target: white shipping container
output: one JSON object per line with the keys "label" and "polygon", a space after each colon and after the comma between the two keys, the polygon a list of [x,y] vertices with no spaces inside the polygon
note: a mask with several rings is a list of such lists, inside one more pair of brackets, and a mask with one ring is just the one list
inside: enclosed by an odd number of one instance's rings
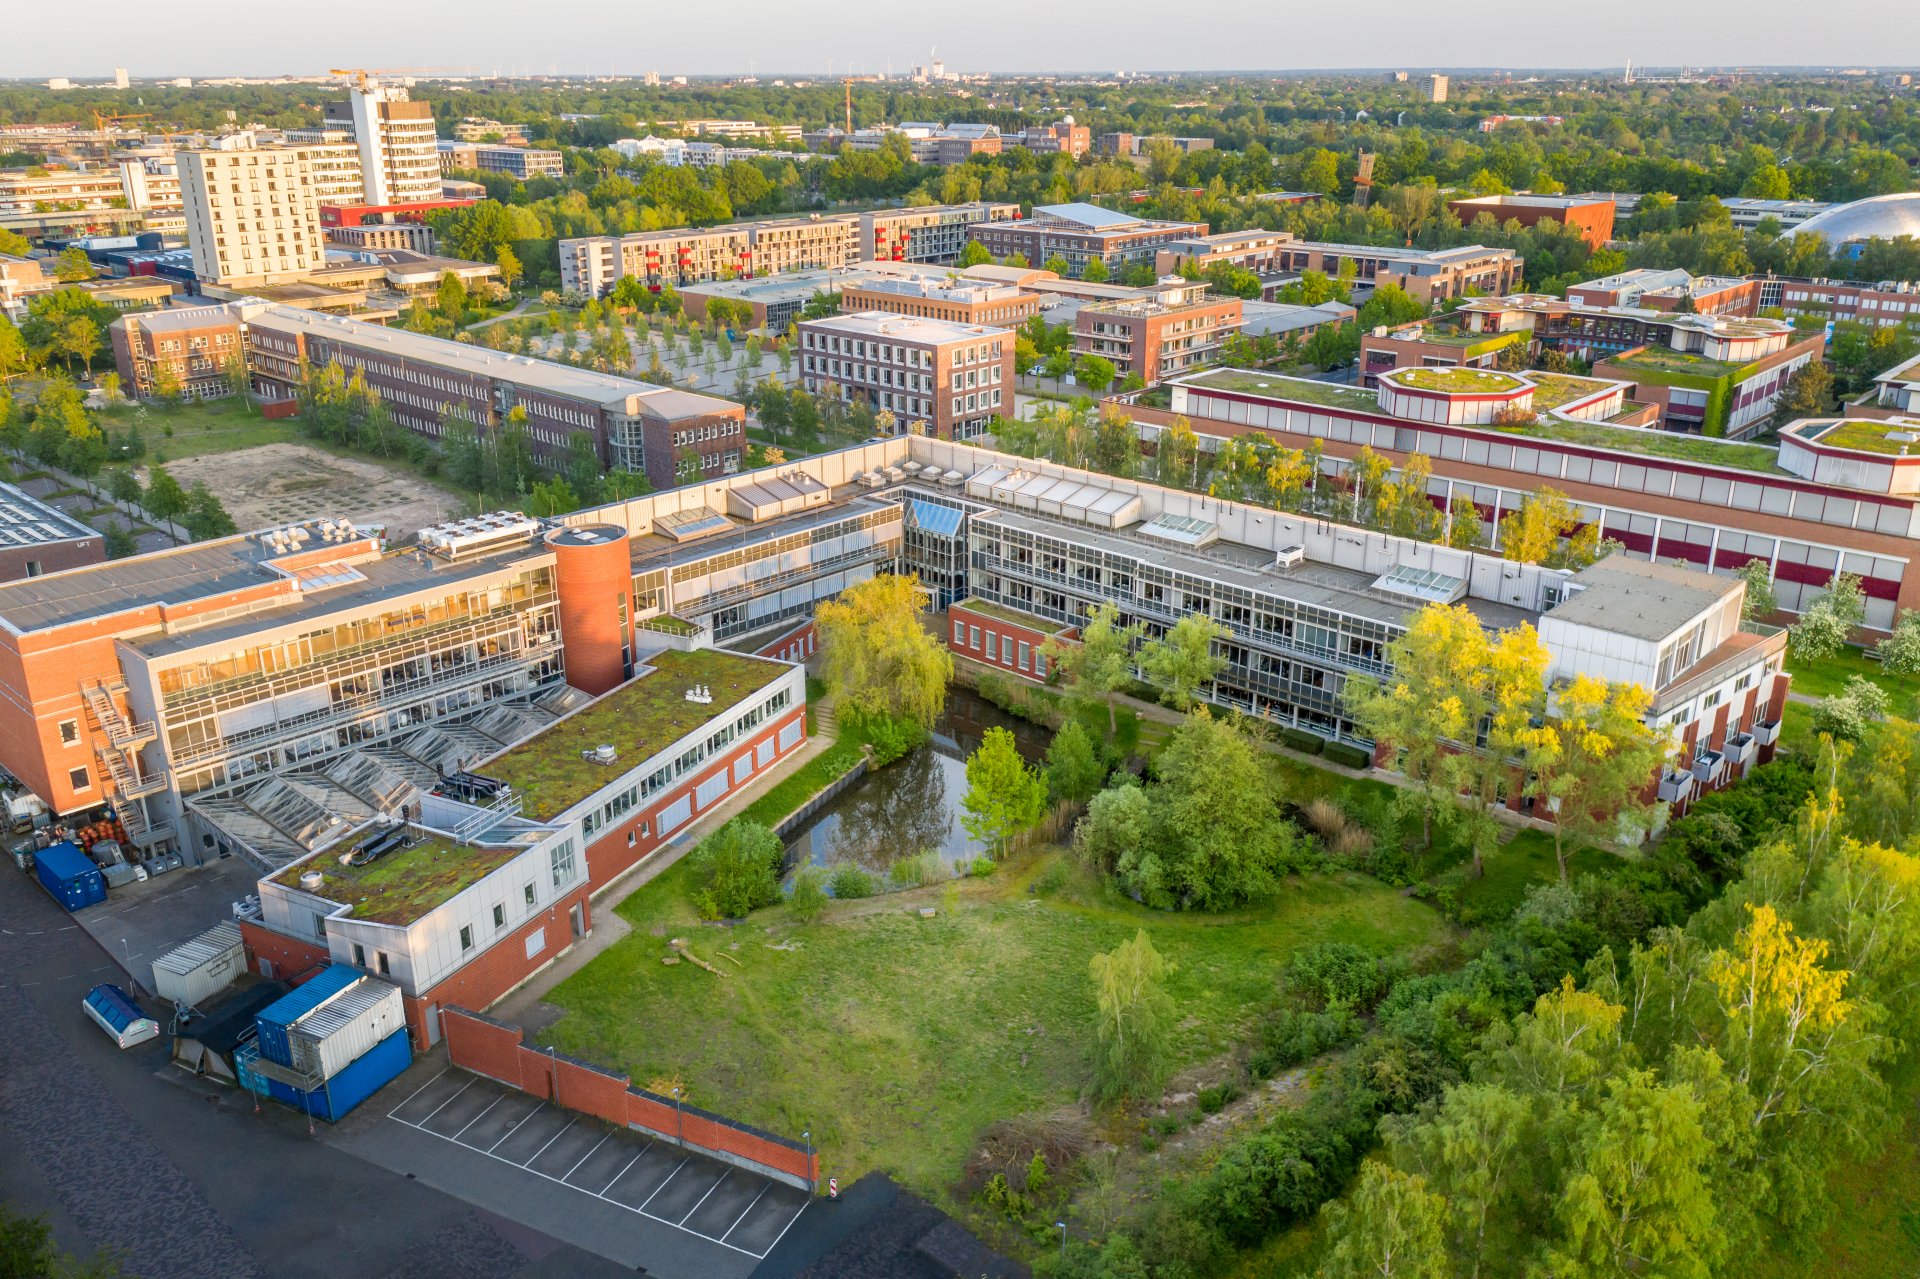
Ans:
{"label": "white shipping container", "polygon": [[378,980],[366,980],[348,989],[302,1019],[288,1032],[292,1065],[299,1070],[329,1079],[406,1024],[401,988]]}
{"label": "white shipping container", "polygon": [[232,983],[246,967],[244,942],[237,923],[226,921],[156,960],[152,964],[156,993],[163,998],[192,1007],[197,1006]]}

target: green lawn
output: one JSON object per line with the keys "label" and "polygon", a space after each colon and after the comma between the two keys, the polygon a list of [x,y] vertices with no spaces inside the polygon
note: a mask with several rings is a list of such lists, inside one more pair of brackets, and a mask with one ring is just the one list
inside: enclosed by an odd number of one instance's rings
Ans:
{"label": "green lawn", "polygon": [[235,397],[217,400],[193,402],[174,407],[155,405],[122,405],[101,413],[102,428],[119,433],[137,425],[148,449],[149,461],[162,457],[169,460],[240,450],[266,444],[293,441],[305,442],[293,420],[268,421],[262,417],[257,406]]}
{"label": "green lawn", "polygon": [[1865,650],[1850,646],[1834,657],[1813,661],[1787,656],[1787,669],[1793,677],[1792,691],[1818,698],[1841,692],[1850,676],[1863,675],[1888,692],[1897,711],[1909,710],[1920,691],[1920,680],[1888,671],[1881,662],[1868,656]]}
{"label": "green lawn", "polygon": [[[1185,1012],[1178,1051],[1182,1066],[1213,1058],[1235,1047],[1272,996],[1283,962],[1300,947],[1336,937],[1391,954],[1437,941],[1444,927],[1436,911],[1357,875],[1293,880],[1275,901],[1236,915],[1186,916],[1146,911],[1071,870],[1057,893],[1031,894],[1027,888],[1062,856],[1050,853],[1021,870],[961,884],[956,897],[939,888],[833,905],[820,923],[801,927],[777,907],[727,929],[697,925],[686,894],[691,874],[682,863],[619,907],[636,929],[548,996],[567,1012],[541,1043],[631,1071],[638,1082],[679,1075],[696,1103],[792,1137],[810,1129],[829,1173],[846,1179],[884,1168],[925,1194],[946,1196],[981,1130],[997,1119],[1075,1102],[1085,1081],[1092,1002],[1087,961],[1144,928],[1177,969],[1169,985]],[[687,964],[662,966],[669,936],[687,936],[695,953],[729,971],[721,978]]]}

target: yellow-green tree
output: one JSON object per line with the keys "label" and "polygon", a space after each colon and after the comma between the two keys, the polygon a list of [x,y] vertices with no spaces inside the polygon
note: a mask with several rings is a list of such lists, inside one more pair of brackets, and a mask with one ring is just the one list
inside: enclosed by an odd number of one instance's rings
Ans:
{"label": "yellow-green tree", "polygon": [[1616,684],[1582,672],[1553,693],[1543,734],[1535,739],[1526,761],[1530,768],[1529,794],[1545,800],[1555,817],[1555,848],[1561,881],[1568,880],[1567,839],[1613,839],[1624,829],[1645,829],[1654,809],[1642,799],[1653,771],[1663,762],[1667,746],[1646,722],[1652,698],[1640,684]]}
{"label": "yellow-green tree", "polygon": [[942,709],[953,670],[952,656],[924,624],[929,601],[916,576],[883,574],[849,588],[837,598],[819,604],[814,620],[827,680],[849,708],[867,715],[883,715],[929,728]]}
{"label": "yellow-green tree", "polygon": [[1089,964],[1096,1005],[1094,1092],[1103,1102],[1156,1092],[1164,1078],[1170,1061],[1177,1014],[1173,1000],[1163,986],[1173,966],[1160,955],[1143,929],[1110,952],[1094,954]]}
{"label": "yellow-green tree", "polygon": [[1363,1167],[1349,1203],[1333,1203],[1327,1210],[1327,1227],[1331,1245],[1319,1272],[1323,1279],[1446,1279],[1453,1273],[1445,1244],[1446,1201],[1429,1189],[1423,1177],[1398,1171],[1385,1163],[1369,1160]]}
{"label": "yellow-green tree", "polygon": [[1474,674],[1485,713],[1477,741],[1447,757],[1446,768],[1465,801],[1460,812],[1472,846],[1475,876],[1484,874],[1484,857],[1497,842],[1498,824],[1493,814],[1508,790],[1522,787],[1527,763],[1547,739],[1548,731],[1541,723],[1545,706],[1545,678],[1550,656],[1530,623],[1497,634],[1487,642],[1484,666]]}
{"label": "yellow-green tree", "polygon": [[1576,509],[1564,493],[1549,487],[1527,495],[1518,509],[1501,520],[1499,526],[1499,550],[1506,558],[1525,563],[1547,564],[1559,556],[1561,539],[1575,528],[1579,521]]}
{"label": "yellow-green tree", "polygon": [[1299,449],[1280,448],[1267,468],[1266,484],[1274,504],[1279,510],[1300,511],[1303,498],[1313,478],[1313,470],[1305,452]]}
{"label": "yellow-green tree", "polygon": [[1200,614],[1188,614],[1159,639],[1150,642],[1140,650],[1139,665],[1148,682],[1157,688],[1165,705],[1184,711],[1192,705],[1199,689],[1214,680],[1226,662],[1224,657],[1214,651],[1214,644],[1230,637],[1231,631],[1218,621]]}
{"label": "yellow-green tree", "polygon": [[1110,736],[1118,733],[1113,694],[1132,680],[1133,649],[1143,630],[1139,623],[1122,626],[1118,606],[1110,602],[1089,607],[1078,642],[1063,642],[1054,636],[1043,643],[1041,652],[1066,681],[1071,697],[1104,702],[1109,712]]}
{"label": "yellow-green tree", "polygon": [[1156,477],[1160,483],[1171,486],[1192,487],[1197,476],[1198,440],[1186,416],[1176,416],[1159,435],[1156,447]]}
{"label": "yellow-green tree", "polygon": [[1363,445],[1361,451],[1350,461],[1348,477],[1351,488],[1351,516],[1355,522],[1367,522],[1364,514],[1376,510],[1379,495],[1378,491],[1392,468],[1390,460],[1373,450],[1370,445]]}
{"label": "yellow-green tree", "polygon": [[1375,522],[1385,531],[1394,535],[1429,541],[1436,540],[1441,530],[1442,518],[1427,494],[1432,472],[1431,461],[1425,454],[1414,453],[1399,471],[1379,484],[1374,508]]}

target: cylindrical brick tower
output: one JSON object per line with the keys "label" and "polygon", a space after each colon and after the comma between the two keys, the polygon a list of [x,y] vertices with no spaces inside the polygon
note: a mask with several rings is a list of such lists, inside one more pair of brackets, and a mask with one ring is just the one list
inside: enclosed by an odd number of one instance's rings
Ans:
{"label": "cylindrical brick tower", "polygon": [[632,575],[628,535],[624,528],[607,523],[552,529],[545,540],[556,556],[555,575],[562,646],[568,683],[596,697],[621,683],[628,677],[631,648],[630,596]]}

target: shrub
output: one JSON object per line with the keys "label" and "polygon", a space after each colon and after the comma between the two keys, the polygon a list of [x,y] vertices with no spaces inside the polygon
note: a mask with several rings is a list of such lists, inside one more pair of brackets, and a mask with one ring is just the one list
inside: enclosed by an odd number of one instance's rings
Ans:
{"label": "shrub", "polygon": [[753,909],[779,900],[778,872],[785,852],[780,839],[765,825],[745,820],[735,820],[707,837],[694,850],[689,861],[701,882],[694,903],[704,919],[741,918]]}
{"label": "shrub", "polygon": [[1289,727],[1284,727],[1279,730],[1280,740],[1286,745],[1296,750],[1309,754],[1320,754],[1327,744],[1324,738],[1305,730]]}
{"label": "shrub", "polygon": [[969,872],[973,877],[982,878],[991,876],[996,868],[996,864],[992,858],[983,856],[974,859],[969,868]]}
{"label": "shrub", "polygon": [[879,886],[877,878],[864,869],[851,863],[845,863],[833,868],[826,885],[837,900],[852,900],[869,897],[878,892]]}
{"label": "shrub", "polygon": [[932,850],[923,851],[900,859],[889,867],[888,880],[897,887],[916,887],[941,881],[950,877],[950,869],[942,854]]}
{"label": "shrub", "polygon": [[1376,957],[1359,946],[1345,942],[1322,942],[1296,953],[1289,962],[1284,979],[1289,994],[1301,1005],[1316,1011],[1340,1005],[1367,1011],[1380,1001],[1391,984],[1392,975]]}
{"label": "shrub", "polygon": [[1263,1079],[1317,1057],[1356,1038],[1362,1028],[1361,1022],[1348,1010],[1342,1007],[1323,1012],[1307,1012],[1294,1009],[1282,1010],[1262,1024],[1248,1064],[1249,1074],[1256,1079]]}
{"label": "shrub", "polygon": [[883,767],[897,760],[925,743],[929,736],[928,730],[917,722],[903,717],[895,717],[880,713],[862,714],[849,710],[847,714],[851,717],[856,728],[872,744],[874,765]]}
{"label": "shrub", "polygon": [[1337,764],[1356,769],[1366,769],[1371,766],[1372,758],[1371,754],[1363,748],[1340,742],[1327,742],[1323,749],[1324,757]]}
{"label": "shrub", "polygon": [[1207,1114],[1217,1113],[1240,1096],[1242,1091],[1232,1080],[1223,1082],[1200,1089],[1196,1097],[1196,1104],[1201,1112]]}
{"label": "shrub", "polygon": [[1307,824],[1325,840],[1347,830],[1349,819],[1337,802],[1326,796],[1314,798],[1305,805],[1302,814]]}
{"label": "shrub", "polygon": [[801,868],[794,876],[789,895],[789,905],[796,919],[808,924],[815,922],[825,909],[827,902],[825,874],[819,867],[810,865]]}

